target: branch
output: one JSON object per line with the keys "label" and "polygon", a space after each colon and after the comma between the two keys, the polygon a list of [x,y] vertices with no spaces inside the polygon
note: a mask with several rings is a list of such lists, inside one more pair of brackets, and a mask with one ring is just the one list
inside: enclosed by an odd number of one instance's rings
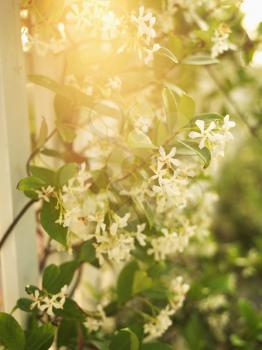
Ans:
{"label": "branch", "polygon": [[33,199],[31,200],[25,204],[25,205],[17,215],[14,219],[13,221],[4,233],[4,234],[0,241],[0,250],[1,250],[4,244],[12,232],[15,227],[23,216],[36,200]]}

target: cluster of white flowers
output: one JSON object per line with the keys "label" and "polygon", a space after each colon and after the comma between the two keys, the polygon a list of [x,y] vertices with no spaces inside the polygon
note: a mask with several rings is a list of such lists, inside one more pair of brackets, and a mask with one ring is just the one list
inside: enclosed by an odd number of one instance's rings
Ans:
{"label": "cluster of white flowers", "polygon": [[32,297],[33,297],[33,301],[30,307],[32,311],[35,307],[36,308],[42,312],[44,312],[51,317],[54,317],[54,309],[63,309],[64,304],[66,300],[66,296],[67,286],[65,285],[61,290],[59,293],[52,295],[41,295],[40,291],[37,289],[34,291]]}
{"label": "cluster of white flowers", "polygon": [[153,254],[156,261],[165,260],[168,256],[172,256],[176,254],[178,252],[183,252],[185,248],[188,244],[192,233],[190,231],[185,234],[186,235],[181,235],[175,232],[169,233],[167,229],[162,229],[162,231],[163,235],[159,237],[151,239],[150,243],[152,247],[148,249],[148,253],[149,255]]}
{"label": "cluster of white flowers", "polygon": [[115,214],[113,216],[114,221],[108,228],[105,223],[97,225],[95,237],[96,242],[94,245],[96,249],[96,255],[99,260],[100,264],[104,263],[105,256],[107,256],[109,260],[113,262],[118,263],[125,261],[130,257],[130,253],[134,248],[134,238],[129,234],[123,230],[127,226],[127,222],[130,215],[128,212],[124,217],[120,217]]}
{"label": "cluster of white flowers", "polygon": [[199,143],[199,148],[202,149],[206,146],[212,150],[215,156],[224,156],[224,152],[225,144],[230,140],[234,138],[230,130],[235,126],[235,122],[230,120],[229,115],[225,115],[223,123],[221,127],[216,121],[211,121],[207,127],[205,127],[205,120],[197,120],[195,123],[200,131],[191,131],[188,136],[192,139],[197,139]]}
{"label": "cluster of white flowers", "polygon": [[229,50],[235,50],[236,46],[229,41],[229,37],[231,32],[230,29],[226,24],[222,23],[215,31],[213,36],[212,39],[213,45],[211,49],[211,54],[214,59],[223,53]]}
{"label": "cluster of white flowers", "polygon": [[150,63],[153,59],[154,53],[160,49],[160,45],[152,42],[156,36],[156,32],[154,28],[156,21],[156,19],[151,12],[145,12],[144,6],[140,6],[138,16],[133,14],[131,17],[131,22],[135,24],[137,28],[137,33],[138,39],[141,44],[138,45],[138,50],[139,58],[144,60],[145,64]]}
{"label": "cluster of white flowers", "polygon": [[171,281],[171,287],[170,289],[173,295],[173,297],[165,308],[161,310],[157,316],[153,316],[149,321],[144,324],[144,330],[146,335],[147,335],[146,339],[151,340],[162,336],[165,332],[172,324],[171,316],[173,316],[176,312],[183,304],[187,293],[189,289],[189,285],[183,282],[183,277],[180,276],[175,278],[175,279]]}

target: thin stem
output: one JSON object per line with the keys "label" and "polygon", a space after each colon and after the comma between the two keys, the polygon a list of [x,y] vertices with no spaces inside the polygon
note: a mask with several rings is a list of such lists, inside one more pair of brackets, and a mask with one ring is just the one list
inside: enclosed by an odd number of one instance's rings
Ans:
{"label": "thin stem", "polygon": [[83,265],[81,265],[78,270],[78,276],[77,274],[76,280],[72,289],[69,295],[70,298],[72,298],[81,281],[83,269]]}
{"label": "thin stem", "polygon": [[13,221],[4,233],[4,234],[0,241],[0,250],[1,250],[4,244],[12,232],[15,227],[23,216],[32,205],[35,201],[33,198],[32,200],[31,200],[25,204],[25,205],[17,215],[14,219]]}
{"label": "thin stem", "polygon": [[43,146],[44,145],[50,140],[52,136],[56,133],[57,129],[54,129],[46,138],[44,141],[44,142],[41,146],[36,148],[30,155],[26,163],[26,167],[27,175],[30,176],[30,163],[33,159],[39,152]]}

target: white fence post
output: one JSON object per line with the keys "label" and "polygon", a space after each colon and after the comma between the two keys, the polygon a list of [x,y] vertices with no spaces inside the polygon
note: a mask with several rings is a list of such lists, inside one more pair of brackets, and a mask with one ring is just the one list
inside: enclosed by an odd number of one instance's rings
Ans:
{"label": "white fence post", "polygon": [[[20,37],[19,0],[0,0],[0,163],[1,167],[0,194],[0,238],[15,216],[21,209],[27,201],[22,194],[15,189],[19,179],[25,176],[25,168],[26,160],[30,152],[29,125],[27,107],[27,100],[23,56]],[[33,212],[32,211],[25,214],[6,242],[0,254],[0,261],[2,280],[0,284],[3,294],[4,310],[9,312],[15,304],[16,300],[24,294],[24,286],[29,283],[37,283],[37,268],[36,247],[35,228]]]}

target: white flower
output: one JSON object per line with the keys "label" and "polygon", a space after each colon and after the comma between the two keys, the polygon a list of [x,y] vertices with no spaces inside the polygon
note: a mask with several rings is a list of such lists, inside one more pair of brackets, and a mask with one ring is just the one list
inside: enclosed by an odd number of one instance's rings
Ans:
{"label": "white flower", "polygon": [[224,122],[222,126],[222,130],[224,133],[224,137],[225,135],[226,140],[230,140],[233,139],[233,135],[232,134],[229,130],[232,128],[234,128],[236,124],[235,122],[230,120],[230,116],[228,115],[227,114],[224,118]]}
{"label": "white flower", "polygon": [[50,186],[45,187],[41,187],[41,189],[36,191],[37,194],[39,199],[43,199],[44,201],[49,202],[50,200],[50,198],[54,192],[54,187],[53,187],[49,185]]}
{"label": "white flower", "polygon": [[215,32],[212,38],[212,42],[214,43],[211,50],[211,55],[214,59],[220,55],[225,52],[229,50],[233,50],[237,49],[235,45],[229,42],[229,36],[231,32],[229,27],[225,24],[222,23]]}
{"label": "white flower", "polygon": [[145,229],[146,225],[146,223],[144,223],[140,225],[137,225],[137,231],[135,232],[135,236],[138,242],[141,246],[145,246],[146,244],[146,242],[147,236],[142,233]]}
{"label": "white flower", "polygon": [[202,120],[197,120],[195,123],[199,129],[200,131],[201,132],[192,131],[189,133],[189,137],[193,139],[198,138],[200,139],[199,146],[200,150],[204,148],[207,141],[213,141],[215,137],[214,133],[211,131],[213,130],[217,127],[215,122],[213,121],[211,121],[211,122],[207,128],[206,130],[205,127],[205,122]]}
{"label": "white flower", "polygon": [[137,25],[138,35],[145,38],[145,41],[149,44],[152,38],[156,37],[156,33],[153,27],[154,27],[156,20],[155,16],[154,18],[151,12],[149,12],[145,14],[145,10],[144,6],[140,6],[138,16],[132,15],[131,17],[131,21]]}
{"label": "white flower", "polygon": [[121,89],[122,83],[121,79],[117,76],[115,76],[113,77],[108,79],[108,83],[106,84],[106,88],[107,87],[112,90],[116,91]]}
{"label": "white flower", "polygon": [[176,149],[174,146],[171,150],[168,154],[167,154],[162,146],[161,145],[159,149],[160,157],[158,157],[158,161],[162,166],[165,165],[169,168],[172,168],[173,166],[178,167],[180,164],[179,160],[178,160],[174,158],[176,153]]}
{"label": "white flower", "polygon": [[102,326],[106,318],[105,312],[104,311],[102,305],[98,305],[96,311],[95,310],[96,315],[94,315],[94,317],[89,316],[86,318],[85,325],[88,329],[89,332],[93,332],[99,330]]}
{"label": "white flower", "polygon": [[90,19],[89,8],[88,4],[84,3],[83,4],[83,8],[80,8],[80,6],[78,4],[74,3],[70,5],[70,11],[66,14],[66,18],[69,22],[73,22],[76,28],[76,29],[80,30],[87,27],[87,26],[91,25]]}
{"label": "white flower", "polygon": [[143,49],[144,53],[144,62],[146,65],[153,61],[154,55],[154,53],[160,50],[161,46],[159,44],[155,43],[152,48],[145,48]]}
{"label": "white flower", "polygon": [[54,295],[50,296],[48,295],[44,296],[40,296],[40,292],[37,290],[34,292],[33,297],[34,302],[31,304],[30,308],[32,309],[36,307],[42,312],[46,312],[49,316],[53,317],[54,315],[53,309],[62,309],[64,305],[66,298],[66,294],[67,288],[66,284],[61,290],[60,292]]}
{"label": "white flower", "polygon": [[173,255],[177,252],[182,252],[188,244],[189,240],[190,237],[186,235],[179,235],[175,232],[170,233],[165,229],[163,229],[162,232],[164,235],[159,237],[153,238],[150,243],[151,243],[152,248],[149,248],[147,252],[149,255],[153,254],[156,261],[163,260],[165,260],[167,256]]}
{"label": "white flower", "polygon": [[168,305],[167,307],[161,310],[159,314],[155,317],[152,317],[150,321],[145,324],[144,325],[144,330],[145,334],[147,334],[146,340],[150,340],[161,337],[165,332],[172,324],[170,317],[173,313],[173,312]]}
{"label": "white flower", "polygon": [[114,12],[110,11],[106,13],[105,13],[103,17],[102,18],[102,23],[103,27],[102,29],[104,33],[105,36],[111,38],[111,39],[116,37],[118,32],[119,27],[121,23],[119,19],[115,14]]}
{"label": "white flower", "polygon": [[189,289],[190,288],[188,284],[184,283],[183,278],[182,276],[179,276],[177,277],[171,281],[171,288],[170,288],[173,294],[173,296],[171,300],[169,301],[171,309],[175,312],[180,308],[181,308],[183,304],[187,293]]}

